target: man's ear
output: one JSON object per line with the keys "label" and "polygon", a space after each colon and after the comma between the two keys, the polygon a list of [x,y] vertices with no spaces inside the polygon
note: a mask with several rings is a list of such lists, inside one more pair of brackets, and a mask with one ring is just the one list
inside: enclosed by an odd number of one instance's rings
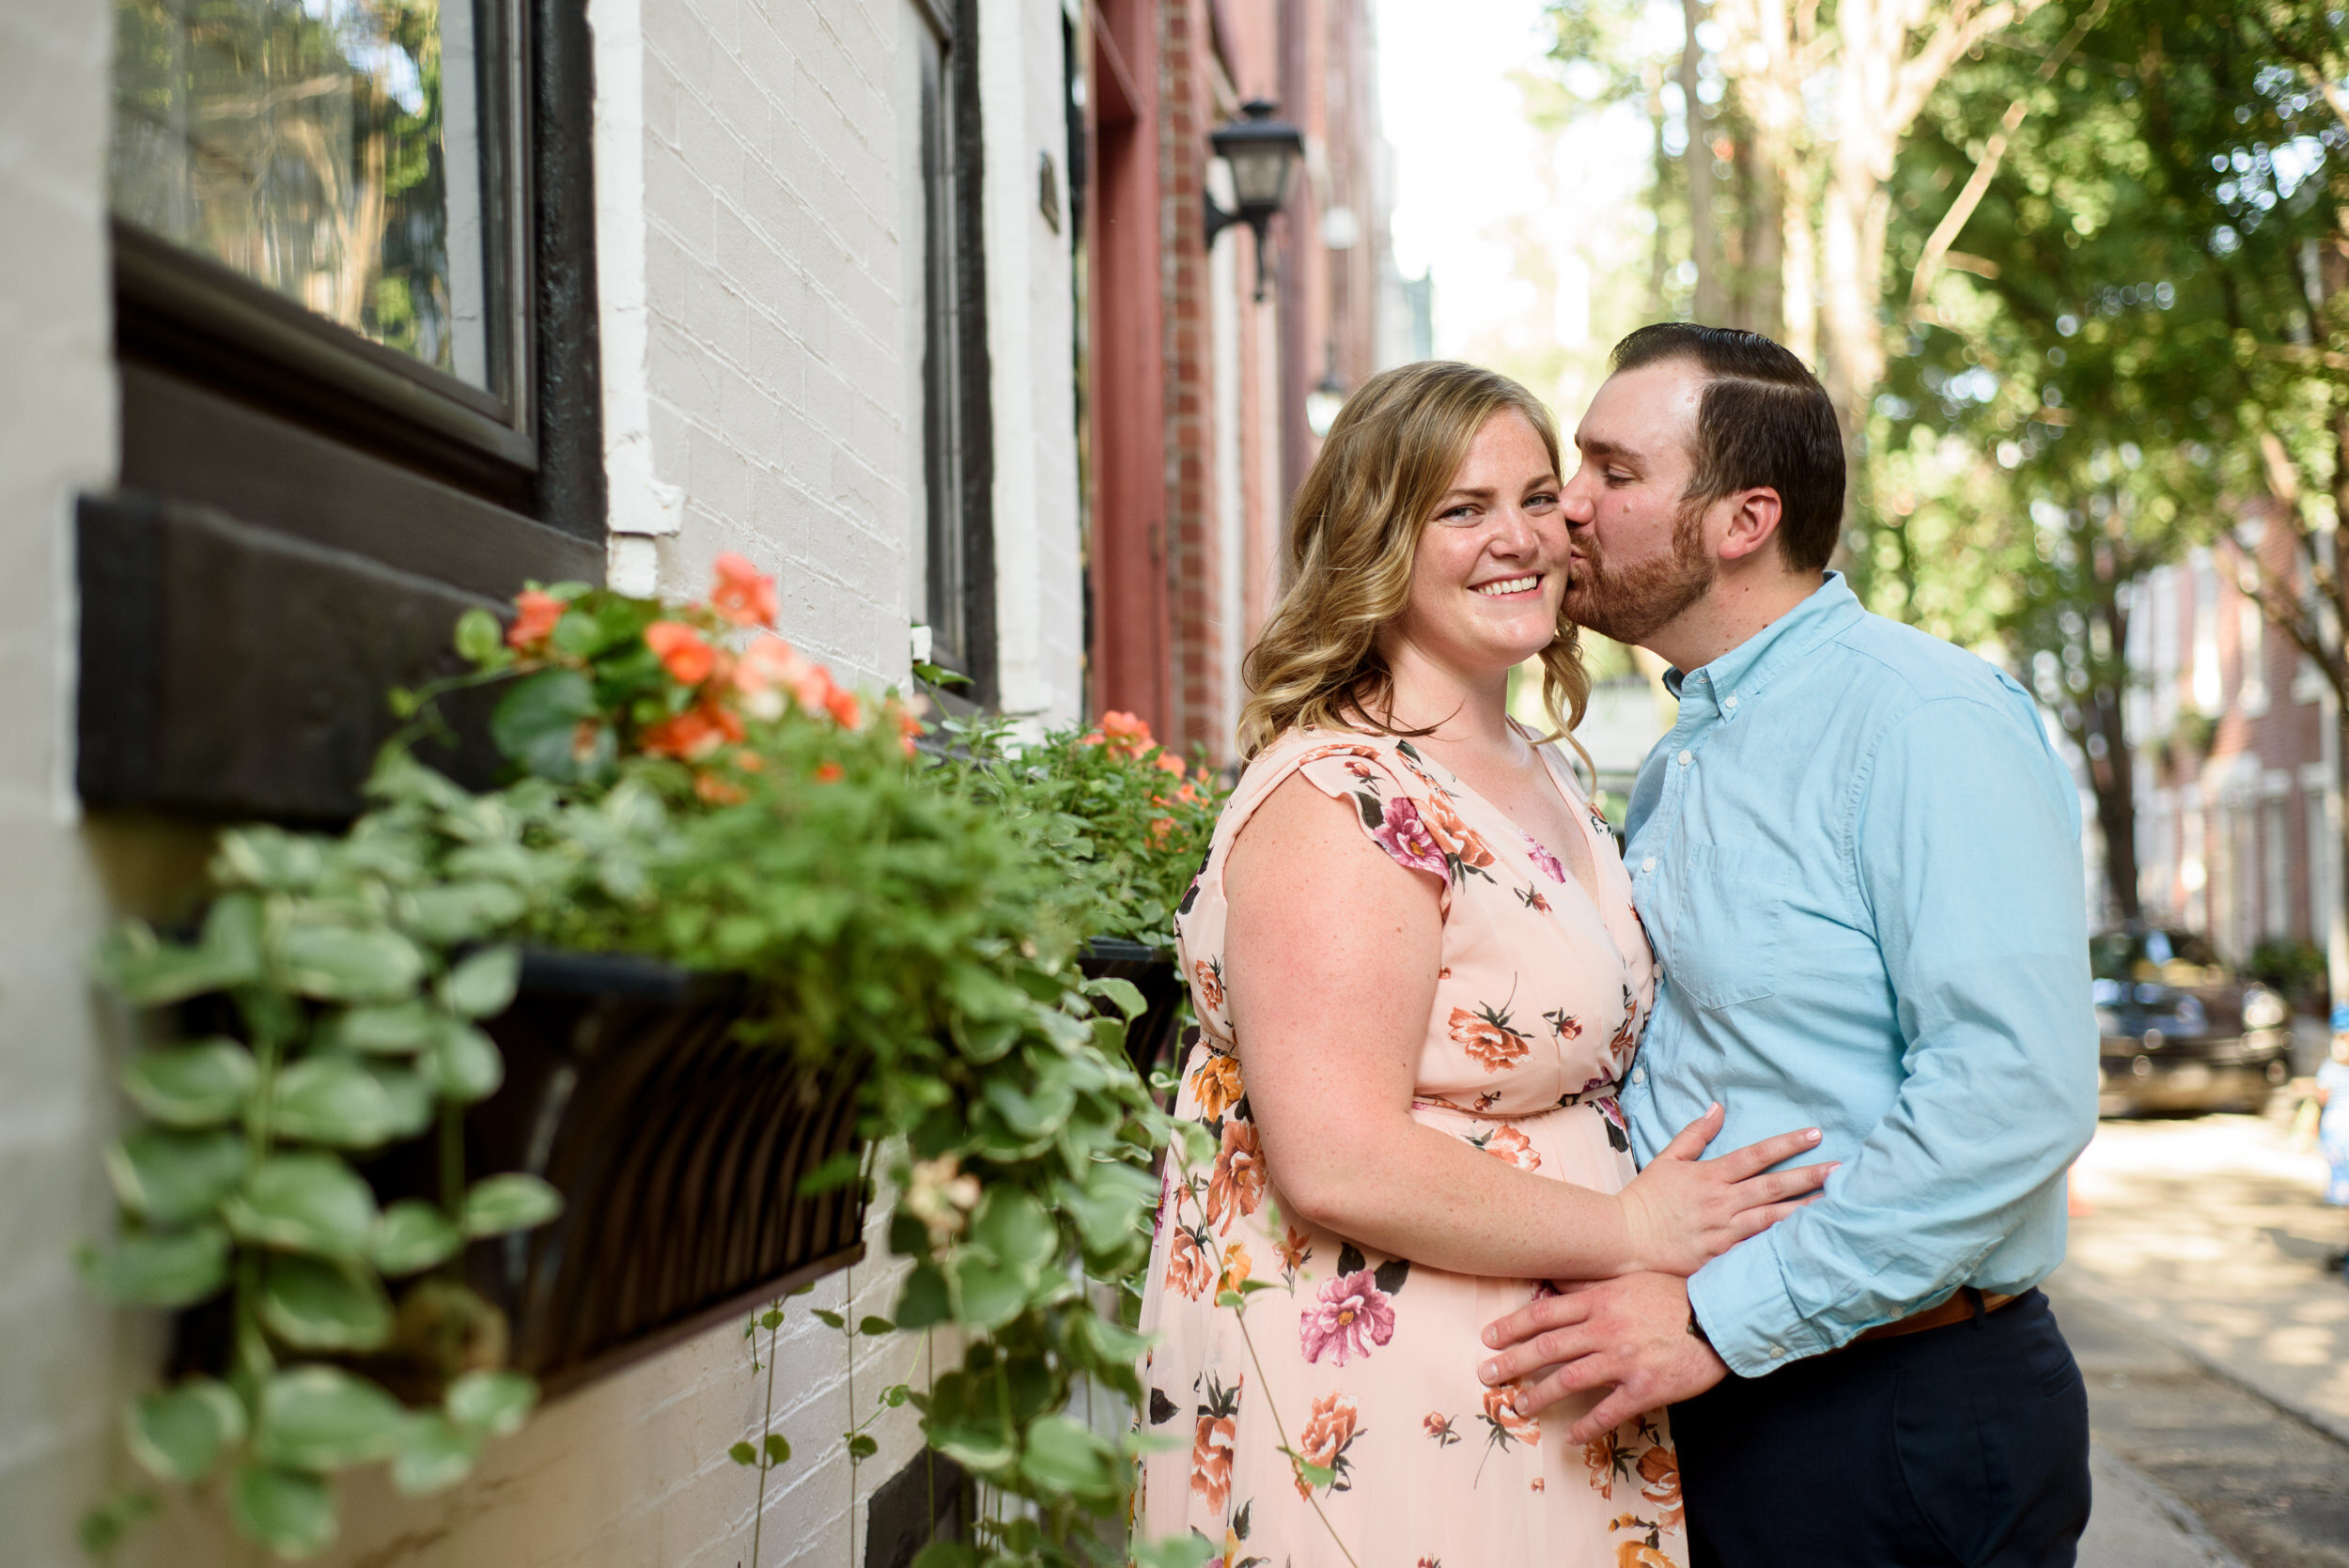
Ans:
{"label": "man's ear", "polygon": [[1724,499],[1722,505],[1728,508],[1727,523],[1719,547],[1719,557],[1725,562],[1744,559],[1766,549],[1776,538],[1783,506],[1779,493],[1774,488],[1763,487],[1743,490]]}

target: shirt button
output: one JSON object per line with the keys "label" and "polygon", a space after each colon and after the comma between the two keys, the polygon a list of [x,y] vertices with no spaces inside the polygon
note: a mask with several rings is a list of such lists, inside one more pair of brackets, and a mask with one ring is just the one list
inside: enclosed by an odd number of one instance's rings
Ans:
{"label": "shirt button", "polygon": [[1787,1353],[1782,1345],[1773,1344],[1768,1347],[1768,1353],[1773,1359],[1783,1359]]}
{"label": "shirt button", "polygon": [[1644,873],[1652,873],[1656,867],[1657,862],[1655,857],[1647,856],[1641,862],[1641,870]]}
{"label": "shirt button", "polygon": [[1630,1080],[1635,1084],[1643,1084],[1645,1076],[1643,1067],[1635,1067],[1630,1074]]}
{"label": "shirt button", "polygon": [[1734,692],[1725,698],[1722,705],[1725,710],[1734,711],[1737,708],[1739,700]]}
{"label": "shirt button", "polygon": [[1692,760],[1692,754],[1690,751],[1684,749],[1678,753],[1676,759],[1678,765],[1684,768],[1689,766]]}

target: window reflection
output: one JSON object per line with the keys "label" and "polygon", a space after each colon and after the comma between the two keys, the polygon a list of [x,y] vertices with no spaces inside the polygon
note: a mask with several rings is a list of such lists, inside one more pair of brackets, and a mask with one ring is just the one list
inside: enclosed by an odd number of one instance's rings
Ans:
{"label": "window reflection", "polygon": [[221,262],[339,324],[484,389],[493,389],[494,339],[483,194],[482,14],[466,0],[117,0],[112,207],[119,218]]}

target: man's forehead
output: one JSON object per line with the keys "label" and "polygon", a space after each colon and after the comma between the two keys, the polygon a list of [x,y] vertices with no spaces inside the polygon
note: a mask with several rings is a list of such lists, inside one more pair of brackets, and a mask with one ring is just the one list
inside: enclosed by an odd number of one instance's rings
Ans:
{"label": "man's forehead", "polygon": [[1659,456],[1686,449],[1707,378],[1695,361],[1675,358],[1617,372],[1604,381],[1576,431],[1576,445],[1585,452],[1604,451],[1630,456]]}

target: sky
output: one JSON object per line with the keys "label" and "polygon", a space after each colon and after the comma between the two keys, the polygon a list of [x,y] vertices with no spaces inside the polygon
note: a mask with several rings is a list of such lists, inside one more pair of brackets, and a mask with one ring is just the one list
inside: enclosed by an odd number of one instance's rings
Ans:
{"label": "sky", "polygon": [[1571,422],[1608,342],[1624,329],[1625,287],[1643,285],[1649,232],[1639,200],[1652,159],[1644,118],[1626,106],[1585,115],[1561,130],[1543,131],[1532,122],[1521,76],[1548,70],[1542,0],[1376,0],[1379,91],[1385,133],[1397,153],[1392,231],[1397,266],[1408,276],[1433,272],[1436,353],[1490,364],[1522,379]]}

